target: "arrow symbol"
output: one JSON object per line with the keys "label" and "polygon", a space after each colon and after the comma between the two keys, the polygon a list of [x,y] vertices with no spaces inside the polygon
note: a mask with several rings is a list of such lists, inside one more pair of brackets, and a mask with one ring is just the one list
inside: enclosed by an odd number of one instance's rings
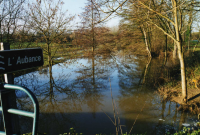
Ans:
{"label": "arrow symbol", "polygon": [[0,70],[5,70],[5,68],[1,67],[0,66]]}
{"label": "arrow symbol", "polygon": [[6,64],[4,62],[0,61],[0,64]]}

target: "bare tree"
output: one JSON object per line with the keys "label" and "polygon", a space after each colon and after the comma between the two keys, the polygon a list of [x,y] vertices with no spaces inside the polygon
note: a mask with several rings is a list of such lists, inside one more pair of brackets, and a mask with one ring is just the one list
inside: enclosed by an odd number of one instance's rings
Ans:
{"label": "bare tree", "polygon": [[84,7],[84,11],[80,16],[80,17],[82,20],[83,28],[82,26],[82,31],[85,31],[85,37],[86,35],[88,40],[89,45],[92,49],[93,57],[94,55],[94,51],[97,45],[97,41],[96,36],[97,38],[97,34],[96,30],[97,30],[99,26],[100,27],[99,21],[101,20],[101,11],[99,9],[100,5],[98,1],[96,0],[87,0],[86,6]]}
{"label": "bare tree", "polygon": [[[161,30],[161,31],[175,42],[175,47],[179,48],[178,49],[178,54],[180,62],[181,75],[182,87],[182,94],[183,102],[187,102],[187,92],[185,70],[184,56],[182,48],[183,44],[182,34],[186,31],[186,26],[190,25],[190,20],[188,24],[188,22],[183,22],[183,16],[189,16],[187,12],[184,12],[184,10],[192,10],[187,8],[189,7],[187,6],[197,4],[200,2],[193,1],[173,0],[170,1],[166,0],[158,1],[150,0],[152,1],[140,0],[129,0],[131,1],[123,0],[117,0],[115,1],[105,1],[104,0],[105,6],[106,4],[109,10],[105,11],[104,9],[104,13],[107,13],[107,17],[106,17],[100,21],[103,21],[108,18],[113,14],[115,13],[120,14],[120,9],[124,8],[126,11],[126,7],[125,5],[131,4],[137,7],[138,8],[134,10],[144,10],[147,17],[145,19],[145,23],[151,24]],[[162,24],[165,24],[165,28],[160,25],[160,22],[162,22]],[[149,14],[153,15],[151,18]],[[138,18],[142,16],[137,16]],[[158,10],[161,9],[163,10]],[[160,20],[159,22],[158,19]]]}
{"label": "bare tree", "polygon": [[16,29],[20,27],[21,24],[23,24],[23,17],[25,14],[24,5],[25,7],[26,1],[27,0],[1,0],[0,3],[0,37],[1,42],[10,42],[11,40],[12,35],[15,33]]}
{"label": "bare tree", "polygon": [[70,16],[66,16],[66,12],[68,11],[64,12],[62,10],[62,6],[64,3],[60,0],[56,1],[56,2],[52,0],[45,0],[41,1],[37,0],[36,3],[29,5],[30,9],[29,11],[30,21],[28,21],[28,23],[32,31],[39,35],[36,39],[40,42],[45,42],[44,52],[47,54],[48,58],[48,64],[51,68],[52,66],[53,59],[58,50],[61,46],[60,42],[60,38],[68,29],[69,31],[70,22],[73,20],[74,16],[68,15]]}

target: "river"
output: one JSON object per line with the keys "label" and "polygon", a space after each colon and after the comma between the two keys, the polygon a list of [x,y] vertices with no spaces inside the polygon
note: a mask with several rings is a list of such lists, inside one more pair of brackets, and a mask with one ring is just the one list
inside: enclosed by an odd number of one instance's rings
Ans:
{"label": "river", "polygon": [[[145,70],[147,62],[146,58],[127,55],[116,55],[116,56],[88,58],[69,59],[62,63],[57,64],[52,66],[52,72],[49,73],[49,68],[46,68],[19,76],[15,78],[15,84],[18,84],[27,87],[32,90],[38,99],[40,108],[39,125],[38,131],[41,133],[46,133],[49,135],[55,135],[67,133],[72,126],[75,129],[77,133],[82,133],[86,135],[92,135],[102,133],[111,134],[109,133],[115,134],[117,128],[119,133],[129,133],[140,134],[144,133],[148,134],[156,134],[158,135],[167,133],[168,131],[173,132],[181,129],[183,123],[188,123],[192,125],[197,121],[197,117],[198,116],[176,110],[180,106],[173,102],[163,100],[156,92],[156,86],[160,83],[157,78],[162,76],[161,68],[155,63],[159,63],[158,60],[152,61],[146,73]],[[32,110],[32,105],[25,95],[17,91],[17,96],[18,108],[21,108],[25,110]],[[25,133],[31,132],[32,123],[32,119],[23,117],[20,117],[20,123],[22,132]]]}

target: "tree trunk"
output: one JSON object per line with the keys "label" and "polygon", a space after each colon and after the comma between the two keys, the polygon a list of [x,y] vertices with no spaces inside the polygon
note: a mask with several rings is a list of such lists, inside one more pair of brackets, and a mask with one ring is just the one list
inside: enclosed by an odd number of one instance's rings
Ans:
{"label": "tree trunk", "polygon": [[190,37],[188,40],[188,53],[190,49],[190,47],[189,49],[190,45]]}
{"label": "tree trunk", "polygon": [[149,58],[146,65],[144,72],[143,78],[143,82],[142,83],[144,84],[146,80],[146,77],[149,67],[150,64],[152,59],[150,56]]}
{"label": "tree trunk", "polygon": [[167,35],[165,35],[165,55],[164,66],[166,64],[167,60]]}
{"label": "tree trunk", "polygon": [[177,2],[178,1],[174,0],[174,9],[175,7],[174,12],[175,25],[176,37],[176,41],[177,39],[176,43],[178,50],[178,54],[180,62],[181,73],[182,89],[182,100],[183,98],[182,102],[184,103],[187,103],[187,90],[186,79],[185,70],[184,55],[182,51],[182,44],[179,29],[178,21],[177,6]]}
{"label": "tree trunk", "polygon": [[92,72],[93,82],[94,87],[95,85],[95,64],[94,57],[92,57]]}
{"label": "tree trunk", "polygon": [[146,47],[147,52],[149,57],[151,58],[152,56],[151,57],[151,52],[149,48],[147,38],[145,29],[143,27],[143,33]]}
{"label": "tree trunk", "polygon": [[185,69],[184,56],[181,50],[181,42],[178,42],[177,45],[178,49],[178,53],[180,62],[181,74],[182,88],[182,94],[183,102],[187,103],[187,89],[186,80]]}
{"label": "tree trunk", "polygon": [[94,13],[93,9],[94,11],[93,4],[92,0],[91,0],[92,6],[92,23],[91,21],[92,25],[92,52],[93,56],[91,57],[95,57],[94,56],[95,42],[95,38],[94,29]]}
{"label": "tree trunk", "polygon": [[173,55],[173,59],[176,59],[177,57],[177,46],[175,40],[174,42],[174,46]]}
{"label": "tree trunk", "polygon": [[191,34],[191,26],[192,22],[189,26],[189,30],[188,41],[188,53],[190,50],[190,46]]}
{"label": "tree trunk", "polygon": [[188,53],[190,49],[190,45],[191,35],[191,28],[193,21],[193,14],[191,13],[193,13],[191,9],[189,17],[189,24],[188,28],[189,32],[188,39]]}

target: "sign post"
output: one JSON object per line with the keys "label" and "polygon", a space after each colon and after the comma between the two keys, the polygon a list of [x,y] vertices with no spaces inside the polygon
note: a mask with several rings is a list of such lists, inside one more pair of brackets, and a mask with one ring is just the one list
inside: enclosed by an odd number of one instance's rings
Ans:
{"label": "sign post", "polygon": [[[5,83],[12,84],[14,84],[14,80],[12,72],[15,72],[21,70],[42,66],[44,62],[43,61],[43,53],[41,48],[28,49],[10,50],[10,46],[9,44],[1,43],[0,60],[0,74],[4,74],[4,79]],[[20,134],[19,121],[17,115],[12,115],[5,111],[3,110],[7,110],[9,108],[17,108],[16,101],[16,95],[14,90],[4,93],[0,92],[0,96],[2,109],[2,111],[4,122],[4,126],[6,134]],[[4,104],[3,106],[2,104],[3,102]]]}
{"label": "sign post", "polygon": [[[2,110],[5,110],[1,113],[3,114],[4,125],[4,129],[7,134],[11,134],[13,133],[20,134],[19,121],[19,117],[17,115],[13,115],[6,112],[7,108],[16,108],[17,110],[16,100],[16,96],[15,91],[10,91],[10,92],[2,94],[1,92],[0,95]],[[12,73],[7,73],[9,74],[4,74],[4,82],[10,84],[14,84],[14,80],[13,75]],[[1,49],[2,51],[6,50],[10,50],[10,45],[5,43],[1,43]],[[4,104],[3,106],[2,104],[3,102]]]}

